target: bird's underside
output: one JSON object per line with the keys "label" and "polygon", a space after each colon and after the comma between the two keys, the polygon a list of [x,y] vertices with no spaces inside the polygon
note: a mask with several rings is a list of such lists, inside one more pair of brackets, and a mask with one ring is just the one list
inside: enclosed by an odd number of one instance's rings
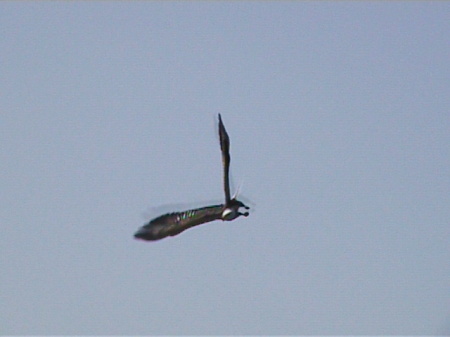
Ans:
{"label": "bird's underside", "polygon": [[140,228],[135,234],[135,238],[150,241],[158,240],[170,236],[174,236],[189,228],[216,220],[230,221],[235,219],[240,216],[249,216],[248,212],[240,213],[240,208],[248,209],[250,208],[234,197],[230,198],[229,177],[229,169],[230,161],[229,148],[230,144],[228,135],[223,124],[220,114],[219,115],[219,134],[222,156],[225,202],[224,204],[210,206],[178,212],[169,213],[159,216]]}

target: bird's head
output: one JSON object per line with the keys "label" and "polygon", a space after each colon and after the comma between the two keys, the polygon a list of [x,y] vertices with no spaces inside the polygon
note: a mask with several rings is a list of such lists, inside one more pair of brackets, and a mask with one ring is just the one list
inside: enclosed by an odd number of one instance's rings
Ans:
{"label": "bird's head", "polygon": [[250,208],[240,201],[234,198],[226,205],[225,205],[224,209],[222,213],[222,220],[226,221],[230,221],[235,219],[240,216],[245,216],[246,218],[249,214],[249,212],[240,212],[240,208],[244,208],[245,210],[249,210]]}

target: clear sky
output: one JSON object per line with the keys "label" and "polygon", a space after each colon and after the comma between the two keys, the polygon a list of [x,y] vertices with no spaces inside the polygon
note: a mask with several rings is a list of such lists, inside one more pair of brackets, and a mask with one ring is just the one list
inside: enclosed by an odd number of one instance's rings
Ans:
{"label": "clear sky", "polygon": [[[450,2],[104,2],[0,2],[0,225],[0,334],[228,334],[382,334],[450,334]],[[229,222],[215,222],[191,229],[175,237],[148,243],[132,239],[136,229],[162,212],[223,202],[222,171],[216,121],[220,112],[231,139],[232,193],[241,182],[243,199],[252,204],[252,215]]]}

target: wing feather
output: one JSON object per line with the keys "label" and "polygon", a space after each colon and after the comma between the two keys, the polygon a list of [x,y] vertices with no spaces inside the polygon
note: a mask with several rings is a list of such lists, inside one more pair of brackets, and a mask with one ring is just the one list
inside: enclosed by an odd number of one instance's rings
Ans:
{"label": "wing feather", "polygon": [[228,205],[231,199],[229,181],[229,174],[230,160],[231,162],[229,151],[230,146],[230,142],[229,137],[227,133],[221,118],[221,116],[219,113],[219,133],[222,156],[222,159],[224,180],[223,180],[225,196],[226,205]]}
{"label": "wing feather", "polygon": [[225,205],[216,205],[183,211],[165,214],[152,220],[147,224],[141,227],[135,234],[135,238],[152,241],[161,239],[170,236],[174,236],[189,228],[209,222],[221,219],[223,209]]}

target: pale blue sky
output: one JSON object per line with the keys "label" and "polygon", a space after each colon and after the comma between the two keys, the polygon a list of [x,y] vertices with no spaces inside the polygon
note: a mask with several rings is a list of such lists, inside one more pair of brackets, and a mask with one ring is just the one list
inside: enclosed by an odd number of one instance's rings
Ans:
{"label": "pale blue sky", "polygon": [[[450,2],[0,2],[0,182],[0,264],[0,334],[341,334],[445,334],[450,333]],[[234,188],[243,181],[242,196],[255,205],[252,216],[227,223],[217,222],[191,229],[176,237],[150,243],[133,240],[135,230],[163,210],[180,210],[178,206],[204,206],[223,199],[220,153],[215,121],[220,112],[230,136]]]}

